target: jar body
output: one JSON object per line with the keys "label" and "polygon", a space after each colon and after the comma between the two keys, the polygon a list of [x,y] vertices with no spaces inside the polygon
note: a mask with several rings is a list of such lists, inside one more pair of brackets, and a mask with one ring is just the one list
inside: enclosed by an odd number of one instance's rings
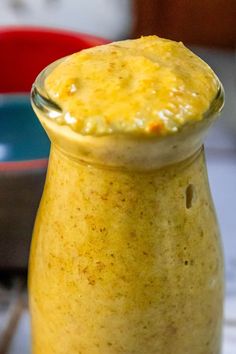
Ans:
{"label": "jar body", "polygon": [[153,171],[130,171],[85,164],[72,159],[53,146],[51,152],[47,179],[35,226],[31,251],[29,279],[33,342],[33,354],[177,354],[220,354],[221,345],[222,307],[223,301],[223,265],[221,245],[217,223],[209,189],[203,150],[185,161]]}

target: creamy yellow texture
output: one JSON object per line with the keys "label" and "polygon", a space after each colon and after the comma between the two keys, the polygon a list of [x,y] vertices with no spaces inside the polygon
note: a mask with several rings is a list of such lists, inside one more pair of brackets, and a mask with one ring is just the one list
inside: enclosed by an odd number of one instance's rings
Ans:
{"label": "creamy yellow texture", "polygon": [[61,107],[64,115],[56,119],[61,124],[69,125],[76,131],[85,135],[102,135],[118,133],[140,135],[164,135],[177,132],[185,124],[203,119],[205,113],[208,109],[218,90],[218,80],[209,66],[182,44],[155,36],[149,36],[138,39],[117,42],[81,51],[68,57],[51,72],[45,82],[45,87],[49,97]]}
{"label": "creamy yellow texture", "polygon": [[222,257],[219,236],[214,210],[209,192],[204,160],[202,153],[186,162],[155,171],[139,173],[87,166],[70,159],[54,147],[51,153],[48,175],[35,227],[30,261],[30,305],[32,316],[33,354],[220,354],[223,289]]}

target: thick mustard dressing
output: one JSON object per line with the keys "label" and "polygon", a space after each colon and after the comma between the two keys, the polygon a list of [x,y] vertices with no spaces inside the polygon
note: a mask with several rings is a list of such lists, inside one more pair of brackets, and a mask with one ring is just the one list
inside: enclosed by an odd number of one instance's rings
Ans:
{"label": "thick mustard dressing", "polygon": [[120,42],[87,50],[69,57],[50,70],[44,81],[44,91],[62,110],[59,116],[47,114],[33,98],[34,109],[53,142],[46,183],[35,225],[30,260],[30,275],[29,280],[33,354],[220,354],[223,293],[223,262],[219,232],[208,184],[202,141],[203,128],[199,129],[196,122],[203,121],[219,89],[219,83],[211,69],[181,44],[153,36],[131,41]]}
{"label": "thick mustard dressing", "polygon": [[69,125],[77,132],[86,135],[102,135],[122,133],[122,134],[163,135],[175,133],[185,124],[203,119],[204,115],[207,111],[219,88],[215,75],[208,65],[195,55],[181,43],[160,38],[155,35],[134,40],[128,40],[84,50],[69,57],[55,68],[48,76],[45,83],[45,87],[50,98],[60,106],[65,113],[63,117],[58,119],[58,123]]}

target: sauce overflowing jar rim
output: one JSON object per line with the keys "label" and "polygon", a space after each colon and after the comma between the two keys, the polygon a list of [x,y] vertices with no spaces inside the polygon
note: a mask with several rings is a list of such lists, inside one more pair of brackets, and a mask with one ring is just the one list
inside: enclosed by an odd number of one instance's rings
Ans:
{"label": "sauce overflowing jar rim", "polygon": [[[50,98],[45,88],[44,82],[47,77],[56,67],[68,57],[64,57],[52,63],[45,68],[37,77],[32,87],[31,96],[32,104],[38,109],[49,119],[54,120],[66,114],[59,105]],[[189,126],[197,126],[203,124],[205,120],[211,119],[215,117],[220,113],[224,106],[224,90],[222,85],[218,77],[216,75],[216,79],[218,82],[218,90],[209,107],[207,111],[203,115],[201,120],[187,122],[175,132],[169,134],[174,135],[180,133],[182,129],[184,129]],[[137,137],[137,135],[129,132],[125,132],[121,134],[119,131],[115,133],[106,133],[99,135],[87,134],[90,136],[98,138],[102,136],[124,135],[130,138]],[[139,137],[142,136],[142,138],[151,139],[165,138],[167,136],[139,135]],[[77,131],[76,134],[83,136],[88,136],[86,135]],[[55,124],[59,124],[56,121]]]}
{"label": "sauce overflowing jar rim", "polygon": [[69,156],[80,161],[93,164],[102,164],[103,166],[123,168],[143,170],[152,170],[183,161],[194,155],[202,146],[209,127],[215,120],[221,111],[224,105],[224,89],[218,77],[218,90],[216,95],[201,120],[189,122],[183,125],[177,132],[163,136],[134,135],[126,133],[123,134],[119,133],[99,135],[83,135],[66,125],[59,124],[54,120],[67,112],[62,112],[59,105],[52,101],[46,91],[44,83],[47,76],[58,64],[62,62],[66,58],[62,58],[46,67],[37,77],[31,91],[31,99],[33,108],[46,131],[52,143]]}

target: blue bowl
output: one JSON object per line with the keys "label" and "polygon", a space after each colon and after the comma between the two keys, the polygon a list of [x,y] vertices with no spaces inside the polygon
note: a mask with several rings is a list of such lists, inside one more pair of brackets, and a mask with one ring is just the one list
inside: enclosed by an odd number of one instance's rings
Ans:
{"label": "blue bowl", "polygon": [[47,136],[35,115],[31,107],[29,95],[0,95],[0,162],[1,170],[7,170],[14,167],[19,168],[23,167],[28,168],[33,168],[42,165],[48,157],[50,144]]}

